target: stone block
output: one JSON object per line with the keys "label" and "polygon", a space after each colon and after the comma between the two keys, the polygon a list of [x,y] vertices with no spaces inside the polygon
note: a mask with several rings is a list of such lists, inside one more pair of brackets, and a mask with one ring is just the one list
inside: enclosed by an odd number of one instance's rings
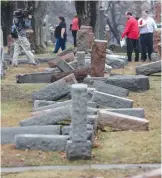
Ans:
{"label": "stone block", "polygon": [[50,83],[51,81],[52,73],[48,72],[37,72],[39,73],[26,74],[16,75],[16,82],[19,83]]}
{"label": "stone block", "polygon": [[71,160],[86,159],[90,159],[91,157],[92,143],[90,141],[82,142],[73,142],[70,140],[68,140],[66,147],[66,154],[68,159]]}
{"label": "stone block", "polygon": [[68,48],[57,54],[57,56],[61,56],[61,57],[66,55],[67,54],[75,52],[74,51],[72,47],[71,47],[69,48]]}
{"label": "stone block", "polygon": [[53,151],[65,151],[66,149],[67,139],[68,141],[69,137],[64,135],[47,135],[27,134],[22,134],[20,135],[16,135],[15,138],[15,145],[17,149],[27,150],[26,149],[32,150],[36,150]]}
{"label": "stone block", "polygon": [[144,91],[148,90],[150,86],[149,85],[149,78],[147,76],[141,75],[118,75],[114,76],[110,76],[106,81],[106,83],[120,87],[127,89],[131,91]]}
{"label": "stone block", "polygon": [[156,73],[161,72],[161,59],[160,61],[152,62],[147,64],[143,64],[139,66],[136,67],[136,74],[139,75],[150,75]]}
{"label": "stone block", "polygon": [[1,128],[1,144],[10,144],[14,143],[14,139],[15,135],[20,134],[39,134],[50,135],[54,134],[56,135],[60,135],[61,131],[61,126],[59,125],[50,125],[48,126],[35,126],[19,127],[15,127]]}
{"label": "stone block", "polygon": [[121,109],[99,109],[100,111],[104,110],[105,111],[113,112],[121,114],[123,114],[136,117],[143,118],[145,117],[144,110],[143,108],[123,108]]}
{"label": "stone block", "polygon": [[88,101],[91,100],[94,92],[95,91],[97,90],[94,88],[89,88],[87,89],[88,93]]}
{"label": "stone block", "polygon": [[89,32],[87,30],[81,29],[80,29],[77,34],[77,50],[80,51],[85,51],[87,54],[89,47],[89,43],[88,38]]}
{"label": "stone block", "polygon": [[93,97],[92,96],[92,101],[97,103],[98,105],[105,106],[113,108],[132,108],[133,106],[133,101],[129,99],[124,98],[117,96],[109,94],[104,93],[96,91],[95,90]]}
{"label": "stone block", "polygon": [[47,100],[51,101],[60,99],[60,98],[65,96],[70,93],[70,85],[68,84],[76,83],[76,80],[74,75],[72,74],[70,75],[69,75],[53,83],[49,84],[38,91],[32,94],[32,99],[35,100]]}
{"label": "stone block", "polygon": [[63,56],[60,57],[67,62],[71,62],[74,61],[75,57],[74,58],[74,53],[69,53]]}
{"label": "stone block", "polygon": [[71,105],[71,100],[67,100],[69,101],[60,102],[52,104],[46,106],[40,107],[36,109],[33,110],[35,111],[43,111],[49,109],[54,109],[60,107],[67,106]]}
{"label": "stone block", "polygon": [[119,87],[109,84],[108,84],[103,81],[94,80],[94,82],[92,86],[94,88],[96,88],[96,90],[101,92],[110,94],[122,97],[124,97],[128,96],[129,92],[130,91],[124,88]]}
{"label": "stone block", "polygon": [[48,106],[49,105],[59,103],[59,102],[52,101],[40,100],[35,100],[34,103],[33,109],[38,109],[40,107]]}
{"label": "stone block", "polygon": [[126,115],[112,112],[101,110],[103,111],[99,111],[99,123],[104,126],[108,126],[113,128],[117,130],[125,131],[126,130],[143,131],[148,131],[149,127],[149,121],[143,118],[140,118]]}
{"label": "stone block", "polygon": [[31,117],[27,119],[20,121],[20,125],[22,126],[26,126],[41,125],[53,125],[60,122],[61,121],[67,120],[71,120],[71,106],[63,106],[65,107],[61,107],[54,109],[47,110],[40,114],[36,116]]}
{"label": "stone block", "polygon": [[106,55],[106,64],[110,66],[114,69],[125,68],[123,67],[127,64],[124,60],[113,55]]}
{"label": "stone block", "polygon": [[68,72],[74,70],[74,68],[72,67],[64,60],[59,56],[58,55],[55,59],[55,61],[52,61],[52,67],[56,66],[63,72]]}
{"label": "stone block", "polygon": [[92,48],[91,57],[91,76],[94,77],[104,77],[105,63],[106,53],[107,41],[105,40],[95,40]]}
{"label": "stone block", "polygon": [[94,102],[88,101],[87,104],[88,107],[92,108],[96,108],[97,106],[98,105]]}
{"label": "stone block", "polygon": [[85,68],[86,67],[85,62],[85,52],[83,51],[78,51],[77,54],[77,67],[80,68]]}
{"label": "stone block", "polygon": [[45,67],[44,72],[54,73],[58,73],[62,71],[57,67],[54,68],[46,68]]}
{"label": "stone block", "polygon": [[92,77],[86,76],[88,77],[84,78],[83,83],[90,85],[93,85],[94,81],[105,81],[108,79],[104,77]]}

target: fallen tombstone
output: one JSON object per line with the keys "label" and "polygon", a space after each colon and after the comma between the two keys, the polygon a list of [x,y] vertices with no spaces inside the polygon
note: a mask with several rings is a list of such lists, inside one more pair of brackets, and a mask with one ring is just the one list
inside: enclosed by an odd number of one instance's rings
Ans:
{"label": "fallen tombstone", "polygon": [[15,127],[1,128],[1,144],[9,144],[14,143],[14,139],[15,135],[20,134],[39,134],[50,135],[54,134],[56,135],[60,135],[61,131],[61,126],[59,125],[50,125],[48,126],[35,126],[19,127]]}
{"label": "fallen tombstone", "polygon": [[[128,57],[123,55],[120,55],[114,54],[110,56],[112,57],[122,59],[127,65],[128,63]],[[109,55],[108,54],[108,56],[109,56]]]}
{"label": "fallen tombstone", "polygon": [[[49,109],[41,111],[37,111],[37,113],[33,116],[24,120],[23,120],[19,122],[20,126],[25,126],[42,125],[52,125],[60,123],[58,122],[66,121],[70,121],[71,119],[71,105],[66,105],[68,106],[65,106],[53,109]],[[88,107],[87,112],[88,115],[92,115],[97,114],[98,110],[96,108],[92,108]]]}
{"label": "fallen tombstone", "polygon": [[114,54],[110,49],[106,49],[106,53],[109,54]]}
{"label": "fallen tombstone", "polygon": [[161,72],[161,59],[160,61],[152,62],[147,64],[143,64],[139,66],[136,67],[136,74],[139,75],[150,75],[156,73]]}
{"label": "fallen tombstone", "polygon": [[132,108],[133,106],[133,101],[129,99],[124,98],[117,96],[109,94],[104,93],[102,92],[94,91],[94,93],[92,99],[93,102],[97,102],[95,103],[102,106],[105,106],[113,108]]}
{"label": "fallen tombstone", "polygon": [[77,83],[75,77],[74,79],[74,75],[69,75],[64,78],[53,83],[49,84],[38,91],[33,93],[32,95],[32,99],[33,101],[36,100],[47,100],[51,101],[60,99],[60,98],[65,96],[70,93],[70,86],[69,84],[73,83]]}
{"label": "fallen tombstone", "polygon": [[114,56],[112,55],[106,55],[106,64],[110,66],[114,69],[124,68],[127,63],[122,59]]}
{"label": "fallen tombstone", "polygon": [[49,105],[54,104],[59,102],[52,101],[42,100],[35,100],[33,105],[33,109],[37,109],[37,108]]}
{"label": "fallen tombstone", "polygon": [[70,74],[73,73],[74,73],[75,77],[78,82],[82,82],[85,77],[90,74],[91,69],[89,68],[84,68],[80,69],[76,69],[72,71],[68,72],[62,72],[54,74],[52,76],[51,82],[54,82],[63,78],[64,77],[65,77]]}
{"label": "fallen tombstone", "polygon": [[145,117],[144,110],[143,108],[122,108],[118,109],[99,109],[99,111],[103,111],[101,110],[106,111],[113,112],[121,114],[123,114],[136,117],[143,118]]}
{"label": "fallen tombstone", "polygon": [[116,76],[112,76],[108,77],[108,78],[105,82],[109,84],[113,85],[127,89],[131,91],[144,91],[148,90],[150,86],[149,85],[149,80],[147,76],[141,75],[114,75]]}
{"label": "fallen tombstone", "polygon": [[53,62],[52,60],[52,65],[53,67],[57,67],[63,72],[68,72],[73,70],[73,68],[64,60],[59,56],[57,56]]}
{"label": "fallen tombstone", "polygon": [[88,97],[87,95],[87,97],[89,102],[92,98],[95,90],[96,92],[96,89],[94,88],[87,88]]}
{"label": "fallen tombstone", "polygon": [[63,135],[43,135],[29,134],[22,134],[20,135],[16,135],[15,138],[15,143],[16,149],[20,149],[25,150],[27,149],[32,150],[36,150],[53,151],[65,151],[66,147],[67,141],[69,138],[69,136]]}
{"label": "fallen tombstone", "polygon": [[52,104],[46,106],[40,107],[36,109],[33,110],[35,111],[41,111],[49,109],[54,109],[59,107],[68,106],[66,105],[71,105],[71,100],[67,100],[69,101],[60,102]]}
{"label": "fallen tombstone", "polygon": [[56,65],[57,59],[63,60],[67,62],[75,61],[74,60],[74,54],[72,53],[68,53],[70,54],[66,54],[65,56],[57,56],[52,60],[48,62],[48,63],[50,67],[50,68],[54,68],[58,65]]}
{"label": "fallen tombstone", "polygon": [[104,126],[108,126],[113,128],[114,129],[123,131],[127,130],[142,131],[148,131],[149,127],[149,121],[143,118],[140,118],[126,115],[112,112],[101,110],[103,111],[99,111],[99,123]]}
{"label": "fallen tombstone", "polygon": [[46,72],[37,72],[39,73],[26,74],[20,75],[16,75],[16,82],[19,83],[50,83],[51,81],[52,73]]}
{"label": "fallen tombstone", "polygon": [[97,91],[110,94],[122,97],[124,97],[128,96],[129,92],[130,91],[124,88],[119,87],[112,85],[108,84],[103,81],[94,80],[92,85],[93,89],[94,87]]}
{"label": "fallen tombstone", "polygon": [[57,56],[63,56],[70,53],[73,53],[74,51],[72,47],[71,47],[69,48],[68,48],[57,54]]}
{"label": "fallen tombstone", "polygon": [[61,72],[61,70],[57,67],[53,68],[46,68],[45,67],[44,72],[57,73]]}

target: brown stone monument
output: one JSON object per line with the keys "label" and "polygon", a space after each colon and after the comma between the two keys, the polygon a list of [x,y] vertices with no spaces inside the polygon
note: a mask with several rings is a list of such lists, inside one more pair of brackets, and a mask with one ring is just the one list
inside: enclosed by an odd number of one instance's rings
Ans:
{"label": "brown stone monument", "polygon": [[105,61],[106,55],[107,41],[105,40],[95,40],[93,46],[92,45],[91,60],[91,76],[94,77],[104,77]]}

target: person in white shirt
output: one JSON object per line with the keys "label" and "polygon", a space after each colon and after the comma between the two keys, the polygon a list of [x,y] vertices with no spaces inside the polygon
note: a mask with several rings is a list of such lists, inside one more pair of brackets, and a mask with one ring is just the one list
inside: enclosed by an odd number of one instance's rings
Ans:
{"label": "person in white shirt", "polygon": [[151,17],[149,15],[147,10],[144,10],[142,13],[142,19],[141,17],[138,21],[138,24],[140,31],[141,50],[141,59],[142,61],[146,61],[147,58],[146,51],[148,52],[148,57],[151,61],[151,55],[153,51],[153,34],[154,30],[158,27],[157,26],[154,19]]}

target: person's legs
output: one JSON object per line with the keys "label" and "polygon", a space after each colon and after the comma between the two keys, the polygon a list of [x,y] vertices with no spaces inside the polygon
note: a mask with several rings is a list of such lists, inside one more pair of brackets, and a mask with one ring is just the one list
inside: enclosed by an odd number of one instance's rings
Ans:
{"label": "person's legs", "polygon": [[77,36],[77,30],[73,30],[72,33],[74,40],[74,47],[78,46],[77,45],[77,41],[76,43],[77,38],[76,40]]}
{"label": "person's legs", "polygon": [[141,34],[140,36],[141,46],[141,60],[145,61],[147,59],[146,52],[146,39],[147,41],[146,36],[145,34]]}
{"label": "person's legs", "polygon": [[17,66],[18,64],[17,60],[20,53],[20,49],[19,42],[18,40],[15,40],[14,45],[14,51],[12,61],[12,65],[13,65]]}
{"label": "person's legs", "polygon": [[147,33],[147,41],[148,53],[148,57],[151,61],[151,55],[153,51],[153,33],[149,33],[148,35]]}
{"label": "person's legs", "polygon": [[135,62],[138,62],[139,60],[139,46],[138,42],[139,43],[137,38],[137,40],[133,39],[132,41],[133,47],[135,54]]}
{"label": "person's legs", "polygon": [[27,38],[25,37],[23,37],[19,40],[21,40],[21,45],[26,55],[28,60],[29,60],[29,63],[34,64],[36,64],[36,62],[35,62],[33,53],[31,51],[30,44]]}
{"label": "person's legs", "polygon": [[133,46],[131,40],[132,39],[127,38],[126,43],[127,41],[127,51],[128,61],[131,62],[132,60],[132,58]]}
{"label": "person's legs", "polygon": [[54,53],[57,53],[61,46],[60,43],[60,38],[56,38],[56,43]]}
{"label": "person's legs", "polygon": [[66,40],[65,39],[61,39],[61,43],[60,41],[61,45],[61,48],[63,52],[66,48]]}

